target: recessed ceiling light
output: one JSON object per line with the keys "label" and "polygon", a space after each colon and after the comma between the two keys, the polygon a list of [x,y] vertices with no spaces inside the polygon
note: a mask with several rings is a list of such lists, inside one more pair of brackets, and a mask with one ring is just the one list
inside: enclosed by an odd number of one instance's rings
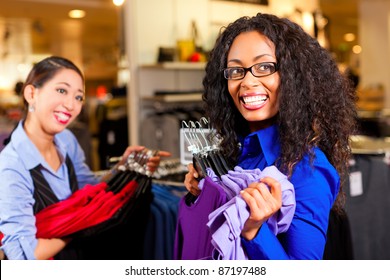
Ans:
{"label": "recessed ceiling light", "polygon": [[122,6],[125,0],[113,0],[113,4],[116,6]]}
{"label": "recessed ceiling light", "polygon": [[74,10],[70,10],[68,14],[70,18],[76,18],[74,19],[84,18],[86,14],[87,13],[83,10],[80,10],[76,9]]}

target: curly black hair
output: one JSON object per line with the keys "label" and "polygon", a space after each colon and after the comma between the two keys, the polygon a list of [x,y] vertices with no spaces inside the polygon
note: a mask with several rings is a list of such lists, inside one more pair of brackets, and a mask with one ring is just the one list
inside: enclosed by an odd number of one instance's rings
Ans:
{"label": "curly black hair", "polygon": [[[308,153],[313,160],[313,147],[319,147],[326,155],[331,164],[335,167],[344,182],[348,171],[348,163],[351,151],[349,142],[350,136],[355,133],[357,115],[355,106],[356,94],[348,79],[340,72],[336,62],[328,50],[320,46],[317,40],[309,35],[297,24],[285,18],[280,18],[274,15],[260,13],[252,17],[241,17],[222,30],[210,54],[206,69],[206,74],[203,80],[204,91],[205,111],[210,122],[222,138],[221,147],[225,156],[235,162],[238,158],[240,152],[238,136],[246,136],[249,132],[249,126],[236,107],[228,91],[227,82],[223,75],[223,70],[227,65],[227,58],[229,50],[235,38],[243,32],[256,31],[266,36],[274,43],[276,50],[276,56],[279,66],[280,84],[278,89],[280,101],[280,107],[276,119],[279,128],[281,147],[281,153],[277,163],[281,171],[289,176],[293,171],[295,165]],[[334,208],[342,205],[344,196],[340,185],[340,194]]]}

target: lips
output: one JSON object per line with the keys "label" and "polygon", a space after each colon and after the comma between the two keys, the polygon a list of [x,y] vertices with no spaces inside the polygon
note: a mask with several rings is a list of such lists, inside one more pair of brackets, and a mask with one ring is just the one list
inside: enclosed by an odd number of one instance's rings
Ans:
{"label": "lips", "polygon": [[268,98],[267,96],[263,95],[257,95],[253,96],[246,96],[242,97],[243,102],[247,105],[259,105],[265,102]]}
{"label": "lips", "polygon": [[71,116],[71,114],[63,112],[55,112],[55,115],[54,113],[56,120],[57,118],[57,121],[63,124],[69,123],[67,122],[70,120]]}
{"label": "lips", "polygon": [[260,108],[264,106],[269,98],[267,95],[263,94],[258,94],[256,95],[249,95],[241,96],[240,99],[243,104],[244,107],[249,110],[255,110]]}

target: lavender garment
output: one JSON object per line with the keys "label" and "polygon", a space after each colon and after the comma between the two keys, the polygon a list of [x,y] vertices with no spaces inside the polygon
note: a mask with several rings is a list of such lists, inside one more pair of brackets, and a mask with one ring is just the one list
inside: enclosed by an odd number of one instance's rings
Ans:
{"label": "lavender garment", "polygon": [[260,169],[246,170],[245,170],[238,166],[237,166],[233,169],[235,170],[230,170],[227,175],[222,175],[221,178],[222,183],[235,192],[235,195],[239,194],[240,191],[244,189],[251,183],[257,181],[261,178],[262,173]]}
{"label": "lavender garment", "polygon": [[[217,176],[215,172],[210,168],[206,168],[207,176],[208,177],[214,182],[218,184],[225,192],[226,194],[227,200],[229,200],[236,196],[239,192],[242,189],[238,189],[237,183],[232,182],[227,184],[224,184],[222,181],[224,174],[221,178]],[[198,186],[201,191],[203,187],[203,184],[199,184]],[[231,179],[225,178],[225,180],[229,180]]]}
{"label": "lavender garment", "polygon": [[212,237],[211,242],[214,247],[212,255],[213,259],[228,260],[244,260],[248,259],[246,254],[241,245],[240,239],[241,241],[240,235],[245,222],[249,216],[249,212],[246,208],[246,203],[240,196],[236,196],[226,204],[216,210],[210,214],[209,219],[210,219],[207,225],[212,233]]}
{"label": "lavender garment", "polygon": [[209,214],[227,202],[227,198],[226,193],[218,183],[214,182],[211,177],[207,177],[199,182],[200,187],[202,191],[195,203],[191,205],[187,205],[184,198],[181,199],[179,205],[178,220],[175,237],[174,254],[174,259],[182,260],[210,259],[214,248],[211,242],[211,233],[207,226],[208,218]]}
{"label": "lavender garment", "polygon": [[[240,235],[245,222],[249,216],[249,211],[245,201],[238,195],[214,211],[209,216],[209,221],[207,224],[212,235],[212,243],[215,248],[213,252],[213,259],[231,260],[248,259],[242,247]],[[282,206],[279,212],[268,219],[267,224],[272,232],[276,235],[287,231],[290,225],[294,215],[296,205],[295,198],[295,193],[293,185],[288,181],[286,176],[279,171],[275,166],[270,166],[265,168],[261,173],[259,169],[251,170],[244,170],[240,167],[236,167],[233,172],[222,176],[222,181],[226,186],[235,188],[235,189],[247,187],[249,183],[257,181],[264,177],[269,176],[279,181],[282,189]],[[234,183],[237,177],[238,184]]]}

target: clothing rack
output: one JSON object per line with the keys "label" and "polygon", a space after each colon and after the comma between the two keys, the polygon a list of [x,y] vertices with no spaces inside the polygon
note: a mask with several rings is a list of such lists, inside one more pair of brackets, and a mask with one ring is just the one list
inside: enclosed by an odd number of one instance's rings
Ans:
{"label": "clothing rack", "polygon": [[163,184],[173,186],[179,186],[184,187],[184,179],[185,175],[188,171],[187,167],[180,162],[180,159],[176,158],[172,158],[174,159],[162,160],[160,163],[158,168],[153,174],[153,182],[159,184]]}

